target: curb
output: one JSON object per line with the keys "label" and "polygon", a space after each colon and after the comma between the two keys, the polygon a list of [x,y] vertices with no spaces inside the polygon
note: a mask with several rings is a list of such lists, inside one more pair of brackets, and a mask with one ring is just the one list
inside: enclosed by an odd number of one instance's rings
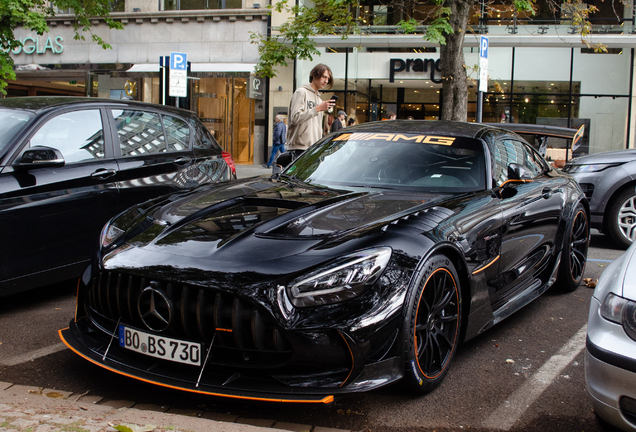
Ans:
{"label": "curb", "polygon": [[36,432],[70,431],[93,432],[151,432],[185,431],[194,432],[263,432],[280,430],[299,432],[350,432],[345,430],[304,425],[265,419],[250,419],[231,415],[197,410],[171,409],[167,407],[142,404],[124,400],[108,401],[98,396],[68,392],[58,390],[0,382],[0,431],[14,431],[30,430]]}

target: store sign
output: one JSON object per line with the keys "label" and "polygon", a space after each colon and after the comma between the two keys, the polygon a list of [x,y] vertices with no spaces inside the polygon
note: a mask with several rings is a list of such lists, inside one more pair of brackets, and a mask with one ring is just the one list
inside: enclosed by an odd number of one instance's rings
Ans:
{"label": "store sign", "polygon": [[258,99],[262,100],[264,95],[263,83],[264,81],[263,79],[254,75],[250,75],[248,82],[247,97],[253,99]]}
{"label": "store sign", "polygon": [[436,72],[441,72],[440,59],[397,59],[393,58],[390,59],[389,82],[393,83],[395,78],[394,79],[396,73],[405,72],[426,73],[430,73],[430,80],[438,84],[442,82],[441,75],[439,79],[435,79]]}
{"label": "store sign", "polygon": [[46,39],[38,37],[30,37],[20,38],[19,40],[22,44],[22,46],[12,50],[13,55],[17,55],[22,53],[27,54],[46,54],[48,50],[53,54],[61,54],[63,51],[63,44],[62,46],[63,39],[61,36],[53,37],[48,36]]}

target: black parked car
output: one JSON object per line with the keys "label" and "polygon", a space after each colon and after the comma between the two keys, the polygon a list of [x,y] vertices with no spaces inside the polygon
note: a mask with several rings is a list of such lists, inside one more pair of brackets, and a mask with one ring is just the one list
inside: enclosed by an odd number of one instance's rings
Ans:
{"label": "black parked car", "polygon": [[193,112],[162,106],[129,101],[55,97],[44,97],[0,99],[0,244],[0,296],[80,276],[97,249],[100,230],[108,220],[130,206],[164,194],[194,189],[198,185],[236,178],[234,164],[230,155],[224,152]]}
{"label": "black parked car", "polygon": [[82,357],[109,370],[158,385],[202,394],[272,401],[329,403],[340,393],[367,391],[401,380],[418,392],[428,392],[439,385],[448,371],[459,342],[482,333],[539,296],[558,280],[558,288],[570,292],[580,284],[586,264],[589,236],[587,201],[575,180],[552,169],[533,148],[512,132],[477,124],[446,122],[390,121],[363,124],[326,136],[279,174],[201,187],[194,192],[162,198],[131,208],[104,226],[99,255],[82,277],[76,316],[60,334],[64,342]]}

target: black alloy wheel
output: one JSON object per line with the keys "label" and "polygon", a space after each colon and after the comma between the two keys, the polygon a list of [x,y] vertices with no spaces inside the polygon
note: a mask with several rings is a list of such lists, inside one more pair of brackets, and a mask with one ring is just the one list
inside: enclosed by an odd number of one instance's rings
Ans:
{"label": "black alloy wheel", "polygon": [[574,291],[580,284],[583,278],[587,260],[588,249],[589,245],[590,231],[587,214],[583,205],[578,203],[574,211],[574,216],[567,226],[562,253],[561,264],[559,271],[559,281],[560,287],[563,291],[570,292]]}
{"label": "black alloy wheel", "polygon": [[405,347],[405,380],[408,386],[420,393],[427,393],[439,386],[447,373],[458,344],[461,315],[460,288],[457,273],[450,259],[442,255],[434,255],[425,263],[420,281],[409,293],[407,314],[404,327]]}

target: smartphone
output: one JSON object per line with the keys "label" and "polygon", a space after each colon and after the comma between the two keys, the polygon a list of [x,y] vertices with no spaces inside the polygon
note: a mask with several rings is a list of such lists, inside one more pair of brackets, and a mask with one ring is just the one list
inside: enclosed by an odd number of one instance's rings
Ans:
{"label": "smartphone", "polygon": [[[332,101],[337,102],[338,98],[338,96],[334,94],[330,99],[330,100],[334,100]],[[333,107],[329,107],[328,112],[331,113],[333,112]]]}

